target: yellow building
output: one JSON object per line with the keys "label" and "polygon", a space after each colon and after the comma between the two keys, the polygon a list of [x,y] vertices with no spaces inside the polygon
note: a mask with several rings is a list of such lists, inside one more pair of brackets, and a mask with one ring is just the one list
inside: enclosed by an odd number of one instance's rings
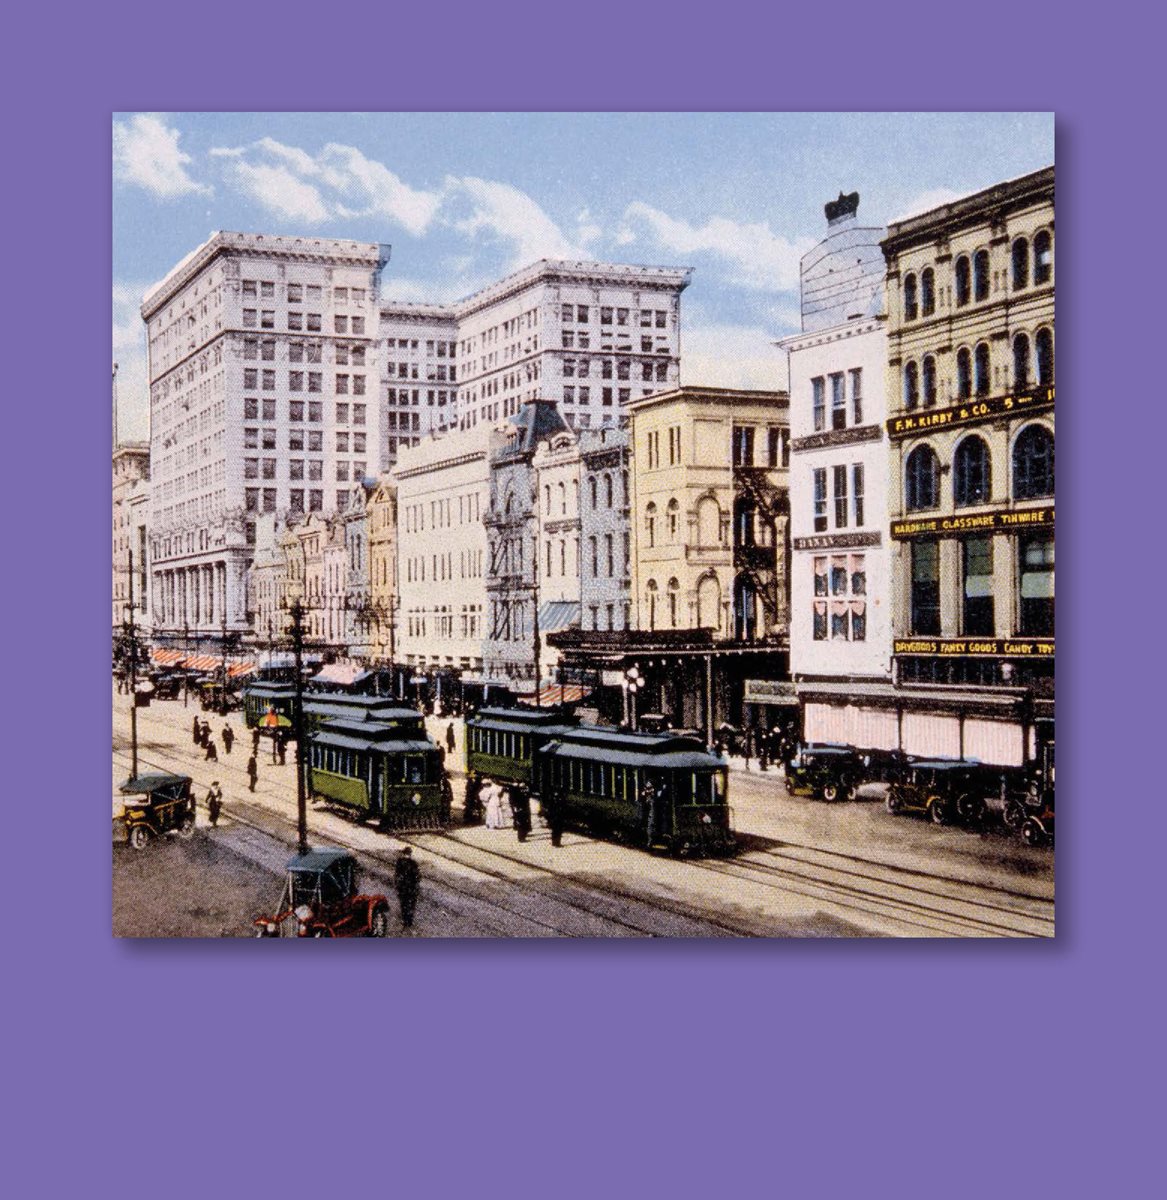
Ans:
{"label": "yellow building", "polygon": [[633,624],[638,630],[709,629],[714,641],[784,642],[789,623],[788,540],[789,409],[787,393],[700,387],[683,387],[633,401],[625,407],[630,417],[632,454],[631,522],[633,551],[632,588]]}

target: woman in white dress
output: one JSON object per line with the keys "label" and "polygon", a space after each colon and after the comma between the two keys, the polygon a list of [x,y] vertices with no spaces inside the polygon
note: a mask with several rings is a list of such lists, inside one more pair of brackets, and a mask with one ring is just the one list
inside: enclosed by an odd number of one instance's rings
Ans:
{"label": "woman in white dress", "polygon": [[502,796],[501,789],[491,781],[485,780],[480,795],[484,808],[486,829],[504,829],[502,809]]}

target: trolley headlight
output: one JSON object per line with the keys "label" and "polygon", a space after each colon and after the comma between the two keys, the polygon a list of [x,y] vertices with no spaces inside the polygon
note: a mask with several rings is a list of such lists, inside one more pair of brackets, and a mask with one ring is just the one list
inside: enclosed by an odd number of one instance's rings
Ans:
{"label": "trolley headlight", "polygon": [[302,924],[310,920],[313,914],[311,908],[307,905],[301,905],[294,910],[294,914]]}
{"label": "trolley headlight", "polygon": [[266,933],[274,935],[276,931],[276,927],[275,923],[271,922],[265,922],[265,931]]}

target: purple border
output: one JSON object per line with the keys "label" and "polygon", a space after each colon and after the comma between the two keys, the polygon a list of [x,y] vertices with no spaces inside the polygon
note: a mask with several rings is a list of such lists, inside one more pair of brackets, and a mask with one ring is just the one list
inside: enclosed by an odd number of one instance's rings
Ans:
{"label": "purple border", "polygon": [[[114,31],[98,8],[33,37],[9,151],[18,210],[9,223],[9,294],[30,318],[32,346],[13,353],[15,496],[32,502],[9,525],[36,570],[9,573],[9,695],[21,697],[7,812],[20,865],[8,885],[10,1087],[18,1194],[70,1195],[108,1185],[124,1196],[297,1193],[455,1189],[713,1193],[1016,1195],[1082,1190],[1137,1193],[1139,1148],[1106,1154],[1117,1138],[1138,1135],[1137,1070],[1153,991],[1143,963],[1162,954],[1142,928],[1154,873],[1139,866],[1162,826],[1158,781],[1124,784],[1135,760],[1122,746],[1153,746],[1148,671],[1157,645],[1131,645],[1148,627],[1101,620],[1108,582],[1137,559],[1133,514],[1158,510],[1129,504],[1164,421],[1157,396],[1130,447],[1137,379],[1116,380],[1114,346],[1129,344],[1153,270],[1121,301],[1104,268],[1121,257],[1141,202],[1155,204],[1153,147],[1136,140],[1120,79],[1106,80],[1104,45],[1078,48],[1041,14],[975,12],[987,46],[963,81],[950,48],[970,45],[970,13],[932,8],[905,30],[906,10],[868,9],[848,41],[824,10],[738,15],[726,7],[603,15],[600,7],[443,13],[436,29],[397,9],[346,10],[344,24],[320,40],[320,12],[283,9],[279,30],[236,5],[225,22],[204,5],[196,15],[152,7]],[[108,525],[107,496],[110,111],[135,108],[734,109],[923,107],[1058,109],[1063,423],[1063,573],[1061,701],[1065,792],[1057,940],[1054,944],[412,944],[390,959],[342,952],[326,970],[285,955],[261,964],[248,944],[120,945],[110,939],[104,803],[89,807],[84,778],[106,779]],[[1101,421],[1074,421],[1086,399],[1113,399]],[[1024,71],[1012,69],[1016,46],[1041,47]],[[1136,45],[1113,71],[1141,75]],[[1123,469],[1123,510],[1103,484]],[[376,48],[366,68],[345,65],[366,44]]]}

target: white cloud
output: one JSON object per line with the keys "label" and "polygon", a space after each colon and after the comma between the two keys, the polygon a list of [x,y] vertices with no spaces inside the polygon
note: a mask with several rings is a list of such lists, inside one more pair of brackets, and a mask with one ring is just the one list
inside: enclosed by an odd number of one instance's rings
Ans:
{"label": "white cloud", "polygon": [[114,179],[146,188],[160,198],[169,199],[193,193],[210,194],[211,189],[192,180],[186,169],[192,158],[179,148],[180,131],[166,125],[160,116],[149,114],[137,114],[127,122],[115,122],[113,129]]}
{"label": "white cloud", "polygon": [[570,242],[554,222],[528,194],[508,184],[471,177],[458,178],[447,177],[446,188],[452,206],[458,210],[468,202],[472,210],[468,216],[451,218],[453,227],[467,236],[476,237],[483,233],[511,243],[511,267],[518,267],[542,258],[582,259],[587,257],[586,251]]}
{"label": "white cloud", "polygon": [[815,244],[809,239],[793,242],[773,232],[764,222],[744,224],[714,215],[699,227],[671,216],[640,201],[629,204],[624,215],[624,224],[617,236],[617,244],[628,245],[644,236],[674,254],[686,256],[708,253],[728,265],[730,279],[740,286],[761,290],[785,290],[798,287],[800,258]]}
{"label": "white cloud", "polygon": [[787,387],[787,367],[785,355],[773,345],[774,335],[762,328],[722,324],[686,324],[682,332],[681,383],[691,385],[778,390]]}
{"label": "white cloud", "polygon": [[267,137],[244,147],[216,147],[210,153],[223,160],[228,176],[241,190],[278,217],[304,220],[314,224],[372,216],[388,219],[418,237],[429,228],[442,199],[441,193],[412,188],[381,163],[368,158],[358,148],[329,142],[317,156]]}

